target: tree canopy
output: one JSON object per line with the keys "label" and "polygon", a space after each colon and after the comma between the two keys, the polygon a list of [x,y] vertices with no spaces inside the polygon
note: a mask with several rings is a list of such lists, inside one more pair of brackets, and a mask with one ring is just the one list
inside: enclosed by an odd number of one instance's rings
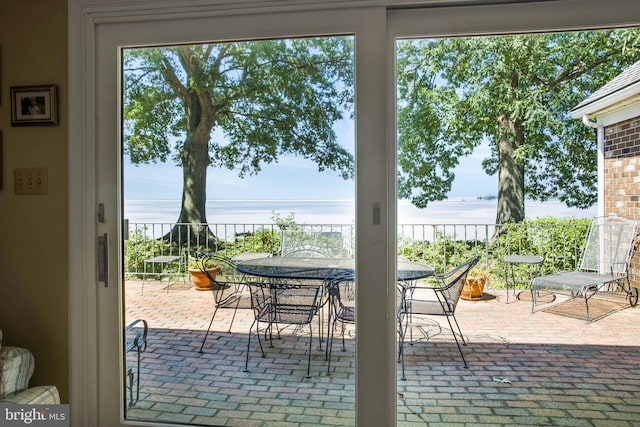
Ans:
{"label": "tree canopy", "polygon": [[491,156],[483,161],[483,169],[490,175],[498,174],[498,207],[496,223],[520,222],[524,217],[524,197],[542,201],[557,198],[572,207],[587,208],[597,201],[597,160],[595,131],[570,117],[569,111],[592,93],[639,59],[640,37],[637,29],[481,37],[408,40],[398,42],[398,99],[399,191],[401,197],[408,198],[418,207],[425,207],[429,202],[446,198],[455,177],[454,170],[461,157],[471,154],[484,140],[490,143]]}
{"label": "tree canopy", "polygon": [[258,173],[263,165],[274,162],[283,154],[292,154],[315,161],[320,171],[327,169],[337,170],[344,179],[353,178],[354,162],[352,154],[339,143],[331,125],[353,111],[353,41],[351,37],[323,37],[129,49],[124,52],[124,98],[125,152],[134,164],[172,161],[183,169],[182,209],[177,223],[206,224],[205,203],[207,198],[206,175],[208,166],[235,169],[240,177]]}

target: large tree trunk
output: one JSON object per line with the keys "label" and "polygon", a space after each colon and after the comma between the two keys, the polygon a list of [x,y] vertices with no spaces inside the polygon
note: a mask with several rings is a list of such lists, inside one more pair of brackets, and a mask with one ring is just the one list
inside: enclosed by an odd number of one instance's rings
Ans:
{"label": "large tree trunk", "polygon": [[515,160],[515,150],[524,143],[524,132],[521,126],[513,122],[506,117],[501,117],[499,121],[499,125],[502,131],[496,142],[498,151],[498,198],[497,205],[496,224],[517,223],[522,221],[525,217],[524,194],[525,190],[524,183],[524,164]]}
{"label": "large tree trunk", "polygon": [[206,183],[207,169],[210,164],[209,145],[210,134],[213,124],[211,110],[205,103],[204,108],[196,94],[188,98],[187,118],[189,129],[183,147],[181,155],[181,161],[183,172],[183,188],[180,214],[176,224],[170,233],[173,241],[183,243],[190,242],[191,246],[202,246],[215,247],[217,240],[216,236],[209,230],[206,217]]}
{"label": "large tree trunk", "polygon": [[[213,96],[205,86],[191,83],[196,82],[204,82],[214,77],[206,74],[206,64],[211,52],[211,45],[202,50],[197,46],[184,46],[177,49],[183,71],[188,75],[184,86],[170,64],[162,70],[166,81],[184,103],[187,132],[180,157],[183,170],[183,189],[180,214],[175,227],[164,237],[183,244],[190,241],[191,246],[203,246],[214,247],[219,241],[208,228],[206,216],[206,181],[207,169],[210,164],[209,143],[215,120],[216,111],[213,105]],[[168,59],[164,64],[169,64]],[[219,54],[223,55],[224,50]]]}
{"label": "large tree trunk", "polygon": [[182,154],[183,183],[182,202],[182,206],[178,221],[182,223],[206,223],[206,178],[209,161],[207,146],[207,141],[198,141],[195,136],[189,135],[184,145],[184,150]]}
{"label": "large tree trunk", "polygon": [[195,246],[203,245],[215,238],[207,226],[206,211],[206,177],[209,164],[208,147],[208,138],[203,142],[190,135],[185,142],[182,157],[183,181],[183,188],[180,214],[172,233],[174,239],[179,238],[181,242],[189,242]]}

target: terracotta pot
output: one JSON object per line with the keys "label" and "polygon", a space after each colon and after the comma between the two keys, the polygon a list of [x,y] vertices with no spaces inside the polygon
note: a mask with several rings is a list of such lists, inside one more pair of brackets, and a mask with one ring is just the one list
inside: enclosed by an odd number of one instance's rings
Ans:
{"label": "terracotta pot", "polygon": [[[212,286],[211,282],[207,276],[200,269],[196,268],[189,268],[188,270],[190,274],[192,283],[194,284],[194,289],[202,291],[207,290],[211,290]],[[215,278],[218,271],[218,267],[214,267],[206,270],[212,278]]]}
{"label": "terracotta pot", "polygon": [[461,298],[465,300],[477,301],[483,299],[483,292],[486,282],[486,277],[467,277],[466,281],[461,294]]}

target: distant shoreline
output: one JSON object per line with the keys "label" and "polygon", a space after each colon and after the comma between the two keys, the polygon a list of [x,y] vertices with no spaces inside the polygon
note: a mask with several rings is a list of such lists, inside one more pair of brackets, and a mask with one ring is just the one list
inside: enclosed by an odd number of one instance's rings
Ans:
{"label": "distant shoreline", "polygon": [[[223,202],[232,202],[236,203],[253,202],[282,202],[291,203],[330,202],[355,202],[355,199],[302,199],[298,198],[294,199],[286,199],[282,198],[278,199],[261,199],[253,198],[251,199],[208,199],[206,203]],[[459,202],[463,201],[467,202],[486,201],[497,201],[497,196],[462,196],[458,197],[453,197],[443,200],[430,202],[430,204],[452,202]],[[181,199],[165,199],[161,198],[139,199],[129,199],[125,198],[125,202],[168,202],[179,203]],[[564,203],[557,199],[551,199],[543,202],[527,198],[524,202],[543,203]],[[406,199],[398,199],[399,202],[404,203],[410,203],[410,200]]]}
{"label": "distant shoreline", "polygon": [[[271,224],[274,213],[280,216],[294,215],[296,222],[307,224],[351,224],[355,222],[355,204],[353,200],[209,200],[206,205],[208,223],[223,224]],[[406,200],[398,201],[398,224],[494,224],[497,206],[497,199],[487,200],[469,197],[455,198],[430,203],[425,209],[418,209]],[[171,223],[177,220],[180,208],[180,200],[172,199],[144,199],[124,200],[125,218],[132,223]],[[558,201],[540,202],[525,200],[526,218],[549,217],[559,217],[594,218],[598,211],[595,206],[584,210],[566,207],[563,202]]]}

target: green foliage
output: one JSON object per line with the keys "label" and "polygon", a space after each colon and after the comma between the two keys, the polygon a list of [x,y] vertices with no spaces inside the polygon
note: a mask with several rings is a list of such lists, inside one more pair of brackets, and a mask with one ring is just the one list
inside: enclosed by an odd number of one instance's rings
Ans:
{"label": "green foliage", "polygon": [[[129,276],[133,278],[134,272],[144,272],[144,260],[157,255],[178,254],[183,254],[187,260],[187,267],[196,267],[196,254],[201,251],[213,253],[228,258],[240,253],[249,252],[277,253],[280,247],[281,233],[283,229],[288,228],[293,229],[297,228],[294,214],[283,216],[273,211],[272,219],[276,227],[272,229],[258,229],[252,232],[244,233],[233,241],[216,240],[216,245],[212,247],[204,245],[191,245],[186,242],[180,247],[176,244],[170,244],[168,240],[151,238],[146,234],[147,228],[138,228],[131,233],[125,245],[125,270]],[[171,266],[164,266],[165,270],[176,268]],[[213,266],[215,262],[210,259],[209,263]],[[156,272],[161,273],[157,268]]]}
{"label": "green foliage", "polygon": [[[544,257],[543,270],[545,274],[560,271],[573,270],[578,266],[591,220],[587,219],[561,218],[549,218],[529,219],[520,224],[513,224],[503,227],[498,234],[487,242],[479,240],[455,240],[441,232],[436,233],[432,241],[400,242],[400,256],[410,260],[427,263],[435,267],[437,273],[442,273],[472,256],[481,256],[481,260],[473,270],[488,273],[492,286],[499,286],[504,283],[506,276],[504,257],[511,254],[530,255],[539,255]],[[528,266],[515,264],[514,272],[518,278],[530,273]]]}
{"label": "green foliage", "polygon": [[279,213],[275,211],[272,211],[272,218],[271,216],[272,221],[280,230],[289,229],[299,228],[296,222],[294,213],[290,213],[284,217]]}
{"label": "green foliage", "polygon": [[232,242],[225,242],[217,247],[217,254],[229,258],[237,254],[245,252],[254,252],[273,253],[278,250],[280,243],[280,233],[278,230],[270,229],[259,229],[254,231],[236,239]]}
{"label": "green foliage", "polygon": [[208,269],[217,268],[218,264],[214,258],[202,257],[198,257],[195,252],[189,257],[188,268],[195,269],[203,268]]}
{"label": "green foliage", "polygon": [[[401,248],[399,255],[404,258],[413,261],[426,263],[435,267],[436,273],[440,274],[445,272],[465,260],[474,256],[486,254],[486,245],[484,241],[480,240],[458,240],[452,238],[441,231],[437,231],[431,241],[406,241],[399,244]],[[487,262],[485,256],[480,263]]]}
{"label": "green foliage", "polygon": [[[491,146],[490,156],[483,161],[484,171],[493,176],[501,167],[498,223],[503,223],[526,197],[541,201],[558,198],[569,206],[585,208],[596,202],[596,133],[568,115],[570,110],[640,58],[640,29],[482,37],[406,40],[398,42],[398,102],[399,194],[421,208],[431,201],[446,199],[454,178],[453,172],[461,157],[470,155],[485,139]],[[520,178],[518,169],[524,167],[524,179]]]}
{"label": "green foliage", "polygon": [[277,254],[281,245],[281,237],[282,231],[286,228],[296,228],[295,215],[291,213],[283,217],[280,213],[273,211],[271,220],[275,224],[275,228],[269,229],[258,229],[252,232],[246,233],[241,237],[236,238],[234,242],[223,242],[217,249],[219,254],[228,258],[232,257],[233,255],[245,252],[257,252]]}
{"label": "green foliage", "polygon": [[475,277],[489,279],[496,274],[493,266],[488,265],[488,263],[479,263],[470,270],[469,275],[471,277]]}
{"label": "green foliage", "polygon": [[[474,271],[488,273],[491,286],[497,287],[504,283],[506,270],[503,260],[505,256],[514,254],[527,255],[539,255],[544,257],[543,270],[545,274],[560,271],[573,270],[578,266],[591,220],[568,218],[538,218],[518,224],[511,224],[503,227],[489,241],[473,239],[468,240],[453,238],[442,231],[437,231],[432,239],[419,241],[404,238],[399,243],[399,256],[409,260],[430,264],[435,267],[437,273],[443,273],[463,261],[474,256],[482,256]],[[261,252],[279,255],[283,233],[288,241],[286,246],[292,249],[309,247],[318,248],[331,256],[350,256],[349,248],[343,246],[347,237],[337,232],[308,230],[296,224],[293,213],[284,217],[274,212],[272,218],[276,227],[256,230],[229,242],[219,241],[219,245],[214,248],[190,246],[188,254],[186,250],[161,239],[152,239],[145,235],[146,229],[136,229],[125,243],[125,269],[128,278],[136,277],[135,273],[144,272],[144,260],[157,255],[187,254],[190,267],[197,251],[207,251],[228,258],[243,252]],[[514,273],[518,276],[529,274],[528,266],[514,265]],[[166,272],[176,267],[164,266]]]}
{"label": "green foliage", "polygon": [[[546,217],[533,220],[526,220],[520,225],[513,224],[504,227],[499,236],[492,244],[491,252],[496,259],[502,259],[507,255],[513,254],[530,255],[539,255],[544,257],[543,270],[544,274],[560,271],[572,270],[578,267],[584,248],[585,240],[591,223],[591,219],[557,218]],[[517,265],[513,267],[516,274],[526,274],[529,266]],[[504,279],[504,269],[500,270],[500,277]]]}
{"label": "green foliage", "polygon": [[[143,228],[137,228],[129,234],[129,239],[125,241],[125,246],[124,267],[127,274],[127,278],[132,278],[136,277],[141,278],[143,276],[134,274],[144,272],[144,260],[155,256],[172,254],[180,254],[178,247],[172,247],[167,241],[163,240],[150,239],[146,234],[147,228]],[[155,270],[152,272],[159,273],[167,272],[169,268],[176,268],[165,265],[159,265],[151,264]],[[162,270],[157,269],[162,268]]]}

